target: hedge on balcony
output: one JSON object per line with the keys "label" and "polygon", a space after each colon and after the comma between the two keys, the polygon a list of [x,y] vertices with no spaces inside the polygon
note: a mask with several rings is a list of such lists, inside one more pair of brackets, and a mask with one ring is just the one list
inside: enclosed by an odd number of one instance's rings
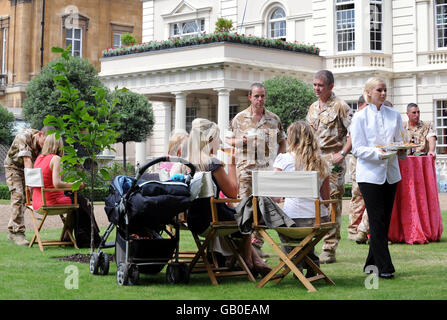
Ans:
{"label": "hedge on balcony", "polygon": [[144,52],[155,51],[173,48],[192,46],[210,43],[223,42],[239,43],[253,46],[278,49],[282,50],[319,55],[319,49],[313,45],[308,45],[295,42],[288,42],[278,39],[270,39],[249,35],[247,36],[236,33],[220,32],[216,32],[212,34],[204,34],[188,38],[170,38],[164,41],[153,41],[141,44],[120,47],[115,49],[109,48],[102,51],[103,57],[111,57]]}

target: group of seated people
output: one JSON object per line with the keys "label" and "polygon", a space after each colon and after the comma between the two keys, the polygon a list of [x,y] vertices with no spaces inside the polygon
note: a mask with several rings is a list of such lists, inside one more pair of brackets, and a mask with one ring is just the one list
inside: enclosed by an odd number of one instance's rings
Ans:
{"label": "group of seated people", "polygon": [[[213,181],[217,188],[216,197],[220,195],[230,198],[238,198],[238,184],[233,153],[225,171],[225,164],[216,157],[218,151],[221,147],[220,130],[216,123],[205,119],[198,118],[193,121],[190,134],[182,133],[175,134],[171,137],[169,147],[169,155],[174,156],[184,157],[201,172],[211,172]],[[325,161],[321,158],[318,146],[310,126],[305,121],[298,121],[289,126],[287,132],[289,149],[287,153],[279,154],[274,163],[275,170],[291,171],[298,170],[318,171],[321,182],[321,194],[323,199],[329,199],[329,168]],[[35,161],[34,168],[41,168],[45,188],[69,188],[73,184],[62,181],[61,172],[61,158],[63,154],[63,138],[56,139],[55,134],[51,134],[46,137],[41,153]],[[297,226],[308,226],[313,224],[315,214],[313,200],[308,199],[288,198],[284,204],[284,212],[295,221]],[[187,221],[189,229],[198,234],[203,234],[207,229],[211,221],[211,208],[209,199],[200,198],[193,201],[187,215]],[[254,275],[258,274],[265,275],[271,271],[270,267],[259,255],[252,245],[250,235],[238,234],[242,240],[238,242],[241,255]],[[181,163],[164,162],[160,164],[156,170],[163,175],[172,177],[177,174],[186,173],[189,169]],[[63,191],[48,191],[46,195],[46,203],[50,205],[59,204],[72,204],[72,199],[65,195]],[[224,221],[234,220],[235,209],[224,204],[218,204],[218,211],[219,220]],[[213,247],[230,261],[232,254],[223,241],[216,239]],[[42,196],[40,188],[33,188],[33,208],[37,211],[42,205]],[[322,208],[322,222],[329,220],[326,208]],[[318,257],[313,252],[308,256],[318,264]],[[306,214],[303,219],[303,210]],[[82,183],[81,188],[86,187]],[[301,211],[299,216],[297,210]]]}
{"label": "group of seated people", "polygon": [[[198,172],[211,172],[213,181],[217,188],[216,197],[223,196],[230,198],[238,198],[238,185],[234,153],[230,153],[232,158],[226,165],[217,158],[217,152],[221,147],[220,130],[216,123],[203,118],[198,118],[193,121],[190,134],[174,134],[171,138],[169,145],[169,155],[183,157],[196,166]],[[287,153],[278,154],[274,162],[274,170],[281,171],[318,171],[321,187],[321,199],[330,199],[329,190],[329,178],[330,172],[328,164],[321,156],[318,144],[311,127],[304,121],[298,121],[289,126],[287,131],[288,143]],[[297,198],[286,198],[284,203],[283,210],[295,223],[297,227],[306,227],[313,226],[315,219],[315,208],[313,199]],[[203,234],[211,223],[211,206],[208,198],[194,200],[187,214],[188,229],[198,234]],[[252,245],[250,235],[239,235],[244,239],[240,242],[239,249],[241,255],[253,274],[265,275],[271,271],[270,267],[259,255]],[[235,220],[235,209],[224,204],[218,204],[218,217],[220,221],[228,221]],[[158,167],[159,172],[168,171],[171,177],[179,173],[185,173],[187,168],[179,163],[165,163]],[[232,253],[225,247],[225,243],[217,238],[213,244],[213,249],[230,260]],[[329,218],[327,209],[323,206],[321,213],[321,222],[328,222]],[[318,257],[312,251],[308,256],[319,266]],[[308,269],[304,262],[299,269]],[[291,247],[284,247],[285,252],[290,252]],[[282,237],[282,242],[288,242],[288,238]],[[280,202],[280,198],[273,200]]]}

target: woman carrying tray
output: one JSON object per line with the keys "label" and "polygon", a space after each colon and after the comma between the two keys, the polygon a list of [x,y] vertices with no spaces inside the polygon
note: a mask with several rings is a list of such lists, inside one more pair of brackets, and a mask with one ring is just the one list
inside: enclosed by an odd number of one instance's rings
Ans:
{"label": "woman carrying tray", "polygon": [[401,159],[406,159],[406,150],[402,149],[392,152],[388,152],[383,148],[376,146],[387,146],[397,142],[403,142],[404,134],[401,116],[399,112],[383,104],[386,98],[386,85],[383,79],[377,78],[371,78],[365,83],[364,96],[368,105],[356,113],[352,121],[350,129],[353,148],[351,153],[358,158],[356,176],[359,187],[364,199],[369,218],[371,234],[369,252],[364,268],[365,273],[377,272],[380,278],[390,279],[394,277],[395,270],[391,258],[388,246],[388,233],[397,185],[401,178],[397,156]]}

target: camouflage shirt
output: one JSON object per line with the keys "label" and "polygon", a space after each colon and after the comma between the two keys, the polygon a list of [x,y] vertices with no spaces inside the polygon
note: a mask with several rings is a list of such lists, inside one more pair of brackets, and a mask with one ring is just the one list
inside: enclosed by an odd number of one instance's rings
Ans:
{"label": "camouflage shirt", "polygon": [[343,100],[338,98],[333,93],[321,110],[319,104],[319,99],[310,106],[305,120],[311,125],[318,141],[322,152],[326,153],[331,152],[337,152],[341,150],[346,143],[348,131],[353,115],[353,111]]}
{"label": "camouflage shirt", "polygon": [[422,144],[422,146],[415,149],[414,153],[425,153],[429,151],[429,146],[428,139],[431,137],[437,137],[431,123],[427,122],[419,121],[416,127],[409,127],[407,122],[403,122],[403,126],[406,131],[408,141],[413,142],[416,144]]}
{"label": "camouflage shirt", "polygon": [[24,169],[24,164],[23,157],[27,156],[30,157],[33,163],[39,154],[41,150],[40,146],[38,144],[37,138],[38,130],[30,129],[25,129],[16,136],[10,148],[4,161],[4,166],[7,167],[22,170]]}
{"label": "camouflage shirt", "polygon": [[265,167],[273,164],[273,162],[277,154],[279,143],[287,138],[286,137],[280,119],[276,114],[264,109],[264,114],[259,122],[254,118],[250,106],[236,115],[231,122],[229,130],[233,133],[235,138],[247,137],[248,141],[247,145],[236,145],[236,161],[237,167],[240,171],[249,166]]}

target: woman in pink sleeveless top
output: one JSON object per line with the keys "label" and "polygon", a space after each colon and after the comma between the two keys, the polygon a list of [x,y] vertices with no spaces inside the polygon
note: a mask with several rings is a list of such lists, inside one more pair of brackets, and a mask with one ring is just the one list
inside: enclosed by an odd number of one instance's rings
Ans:
{"label": "woman in pink sleeveless top", "polygon": [[[60,173],[62,169],[60,165],[61,160],[61,156],[63,156],[63,149],[62,151],[63,142],[61,138],[57,139],[55,138],[55,134],[51,134],[46,137],[41,153],[36,160],[34,164],[34,168],[41,168],[43,177],[44,185],[45,188],[70,188],[73,184],[71,183],[62,182]],[[64,191],[47,191],[45,193],[47,205],[63,204],[71,204],[72,202],[71,198],[64,195]],[[43,204],[41,189],[39,188],[33,188],[33,206],[34,210],[38,210]],[[81,189],[85,187],[85,185],[81,183]]]}

